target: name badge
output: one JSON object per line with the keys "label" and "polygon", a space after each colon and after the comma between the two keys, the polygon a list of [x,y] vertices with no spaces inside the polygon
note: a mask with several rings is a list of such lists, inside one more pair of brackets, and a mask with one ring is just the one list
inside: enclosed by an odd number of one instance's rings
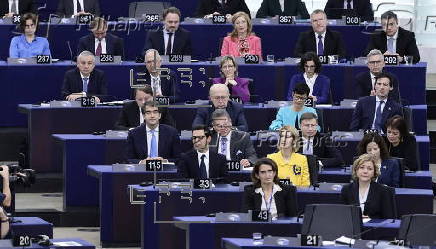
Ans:
{"label": "name badge", "polygon": [[252,211],[252,221],[264,222],[268,222],[269,220],[270,213],[266,210],[261,210],[263,211]]}
{"label": "name badge", "polygon": [[30,236],[26,235],[18,235],[13,237],[13,246],[16,247],[29,247],[31,244],[31,240]]}
{"label": "name badge", "polygon": [[12,16],[12,20],[11,20],[13,24],[20,24],[21,22],[21,16],[17,14],[15,14]]}
{"label": "name badge", "polygon": [[325,55],[320,55],[318,56],[321,63],[324,64],[328,64],[329,62],[329,57]]}
{"label": "name badge", "polygon": [[156,101],[161,105],[168,105],[170,104],[170,100],[169,97],[165,96],[157,96],[156,98],[155,96],[155,101]]}
{"label": "name badge", "polygon": [[290,180],[288,179],[280,179],[279,182],[283,185],[290,186],[291,184]]}
{"label": "name badge", "polygon": [[278,23],[281,24],[293,24],[294,22],[294,18],[291,16],[284,16],[280,15],[278,19]]}
{"label": "name badge", "polygon": [[145,22],[155,22],[159,21],[160,17],[159,18],[159,14],[144,14],[143,17]]}
{"label": "name badge", "polygon": [[96,102],[95,97],[91,96],[87,96],[85,97],[81,97],[81,106],[84,107],[94,107],[96,106]]}
{"label": "name badge", "polygon": [[259,56],[258,55],[254,55],[248,54],[244,56],[244,63],[247,64],[259,64],[260,60]]}
{"label": "name badge", "polygon": [[230,98],[230,102],[231,101],[239,103],[242,103],[242,101],[240,97],[238,96],[230,96],[229,100]]}
{"label": "name badge", "polygon": [[145,167],[146,167],[146,171],[161,171],[163,170],[162,161],[160,160],[146,160]]}
{"label": "name badge", "polygon": [[50,64],[51,60],[50,61],[50,56],[48,55],[37,55],[36,58],[36,63],[39,64]]}
{"label": "name badge", "polygon": [[321,240],[320,236],[316,235],[301,235],[301,246],[319,246],[320,244],[320,240]]}
{"label": "name badge", "polygon": [[93,15],[89,14],[83,14],[78,16],[78,20],[79,24],[89,24],[93,19]]}
{"label": "name badge", "polygon": [[397,65],[399,64],[398,57],[395,55],[384,55],[385,64],[388,65]]}
{"label": "name badge", "polygon": [[210,189],[212,184],[212,183],[211,179],[195,179],[194,182],[194,188],[197,189]]}
{"label": "name badge", "polygon": [[183,55],[179,54],[170,54],[169,57],[169,62],[178,63],[182,63],[183,61]]}
{"label": "name badge", "polygon": [[111,54],[101,54],[100,57],[100,62],[103,63],[113,63],[114,61],[114,56]]}
{"label": "name badge", "polygon": [[227,164],[227,170],[230,171],[239,171],[241,170],[241,166],[239,161],[228,161]]}
{"label": "name badge", "polygon": [[212,18],[212,23],[215,24],[225,24],[226,22],[226,16],[224,15],[213,15]]}
{"label": "name badge", "polygon": [[309,107],[314,107],[314,101],[312,97],[308,97],[305,101],[304,106]]}
{"label": "name badge", "polygon": [[348,25],[360,25],[360,17],[353,15],[346,15],[345,18],[345,24]]}

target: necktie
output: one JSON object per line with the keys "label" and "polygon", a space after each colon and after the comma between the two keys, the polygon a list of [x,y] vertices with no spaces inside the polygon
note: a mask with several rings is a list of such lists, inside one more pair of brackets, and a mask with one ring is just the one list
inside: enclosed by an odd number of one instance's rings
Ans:
{"label": "necktie", "polygon": [[394,48],[394,38],[389,38],[388,41],[388,49],[387,47],[388,52],[393,53],[395,53]]}
{"label": "necktie", "polygon": [[382,106],[384,103],[384,101],[380,101],[378,106],[376,110],[376,115],[374,123],[374,128],[378,130],[382,130]]}
{"label": "necktie", "polygon": [[173,33],[168,33],[168,40],[167,44],[166,51],[165,55],[170,55],[172,50],[172,37]]}
{"label": "necktie", "polygon": [[154,130],[150,130],[151,135],[152,135],[151,139],[150,154],[149,156],[152,157],[158,157],[158,153],[157,142],[155,134],[155,130],[153,129]]}
{"label": "necktie", "polygon": [[310,142],[310,136],[307,140],[306,150],[305,154],[312,155],[313,153],[311,149]]}
{"label": "necktie", "polygon": [[351,4],[352,0],[347,0],[347,9],[352,9]]}
{"label": "necktie", "polygon": [[99,40],[98,43],[98,45],[96,49],[95,54],[96,56],[100,56],[102,53],[102,49],[101,40]]}
{"label": "necktie", "polygon": [[16,4],[16,0],[13,0],[12,3],[11,8],[11,12],[17,14],[18,14],[17,5]]}
{"label": "necktie", "polygon": [[88,82],[89,78],[84,78],[82,79],[83,83],[83,92],[87,92],[88,90]]}
{"label": "necktie", "polygon": [[298,115],[297,113],[295,120],[295,125],[294,125],[297,130],[299,129],[299,121],[298,123],[299,120]]}
{"label": "necktie", "polygon": [[319,38],[318,45],[318,55],[322,55],[324,54],[324,50],[322,38],[322,35],[318,35],[318,40]]}
{"label": "necktie", "polygon": [[209,178],[207,176],[206,166],[204,160],[204,159],[206,156],[207,155],[203,155],[201,156],[200,169],[200,179],[205,179]]}
{"label": "necktie", "polygon": [[225,157],[227,153],[227,137],[221,137],[220,152],[220,154],[224,155]]}
{"label": "necktie", "polygon": [[77,12],[82,12],[83,10],[79,0],[77,0]]}

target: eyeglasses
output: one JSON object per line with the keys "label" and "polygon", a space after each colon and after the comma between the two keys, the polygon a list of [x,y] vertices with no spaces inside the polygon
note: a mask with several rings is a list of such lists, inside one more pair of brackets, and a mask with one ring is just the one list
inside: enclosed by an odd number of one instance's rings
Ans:
{"label": "eyeglasses", "polygon": [[381,60],[377,61],[368,61],[368,64],[375,65],[376,64],[380,64],[384,61],[379,61]]}
{"label": "eyeglasses", "polygon": [[202,136],[192,136],[192,140],[201,140],[205,138],[207,136],[204,135]]}
{"label": "eyeglasses", "polygon": [[301,101],[305,101],[307,98],[307,96],[294,95],[294,97],[293,95],[294,100]]}
{"label": "eyeglasses", "polygon": [[214,124],[213,126],[216,128],[222,129],[224,128],[228,129],[226,128],[230,128],[233,126],[227,125],[220,125]]}

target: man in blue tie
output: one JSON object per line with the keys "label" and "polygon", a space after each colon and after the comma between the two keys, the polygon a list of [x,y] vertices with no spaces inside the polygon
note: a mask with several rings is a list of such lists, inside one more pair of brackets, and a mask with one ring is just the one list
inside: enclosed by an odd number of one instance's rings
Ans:
{"label": "man in blue tie", "polygon": [[388,99],[389,92],[393,89],[393,81],[390,75],[383,72],[376,77],[375,90],[375,96],[368,96],[360,98],[353,113],[350,128],[351,130],[368,129],[375,129],[386,133],[386,128],[385,126],[386,120],[395,115],[402,115],[402,106],[393,100]]}
{"label": "man in blue tie", "polygon": [[209,144],[211,141],[211,134],[207,127],[203,125],[198,125],[193,128],[192,133],[193,150],[183,154],[177,164],[180,177],[187,178],[199,179],[222,178],[227,178],[227,164],[226,157],[209,149]]}
{"label": "man in blue tie", "polygon": [[95,61],[94,54],[88,51],[84,51],[79,54],[77,61],[77,68],[70,70],[65,73],[64,79],[61,91],[62,98],[69,101],[73,101],[80,97],[89,96],[94,96],[98,104],[102,100],[107,96],[107,87],[104,72],[99,70],[95,69]]}
{"label": "man in blue tie", "polygon": [[145,122],[141,125],[129,131],[127,139],[128,146],[127,149],[127,158],[134,163],[145,163],[145,160],[151,159],[175,161],[179,158],[180,152],[180,141],[178,131],[173,127],[159,123],[162,111],[159,106],[159,103],[155,101],[149,101],[144,104],[142,110]]}

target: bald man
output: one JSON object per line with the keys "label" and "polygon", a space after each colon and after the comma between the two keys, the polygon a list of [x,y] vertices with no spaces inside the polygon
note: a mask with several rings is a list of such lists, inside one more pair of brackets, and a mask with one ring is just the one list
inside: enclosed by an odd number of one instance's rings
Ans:
{"label": "bald man", "polygon": [[213,107],[206,107],[198,108],[197,112],[192,125],[194,127],[200,125],[205,125],[211,127],[212,123],[211,114],[216,109],[225,109],[233,122],[233,126],[239,130],[248,131],[248,126],[245,117],[242,105],[235,102],[229,100],[230,94],[227,86],[223,84],[215,84],[210,87],[209,94],[210,103]]}

